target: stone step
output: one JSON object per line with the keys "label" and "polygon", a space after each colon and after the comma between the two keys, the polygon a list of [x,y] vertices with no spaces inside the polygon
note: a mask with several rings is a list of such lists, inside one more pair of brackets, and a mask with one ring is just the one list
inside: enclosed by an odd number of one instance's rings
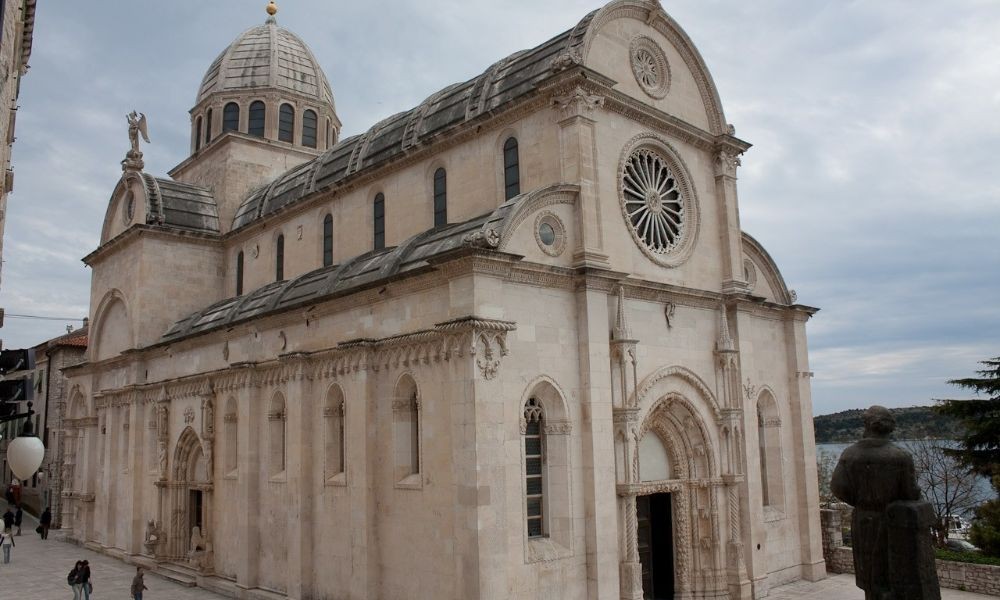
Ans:
{"label": "stone step", "polygon": [[164,578],[187,587],[194,587],[196,584],[196,574],[194,570],[183,566],[171,563],[159,563],[155,569],[155,573]]}

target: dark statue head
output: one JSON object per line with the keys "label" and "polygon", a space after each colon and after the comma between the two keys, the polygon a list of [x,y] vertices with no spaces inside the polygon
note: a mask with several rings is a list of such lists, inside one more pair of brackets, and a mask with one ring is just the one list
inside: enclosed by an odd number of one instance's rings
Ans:
{"label": "dark statue head", "polygon": [[881,406],[875,405],[866,410],[863,416],[865,438],[888,438],[895,428],[895,420],[887,408]]}

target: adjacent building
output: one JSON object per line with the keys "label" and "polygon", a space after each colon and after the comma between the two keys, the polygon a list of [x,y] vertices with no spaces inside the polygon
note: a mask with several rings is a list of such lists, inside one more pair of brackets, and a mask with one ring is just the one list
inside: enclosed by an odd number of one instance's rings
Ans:
{"label": "adjacent building", "polygon": [[740,228],[736,173],[749,144],[735,136],[704,60],[685,31],[653,0],[613,0],[534,48],[513,54],[357,135],[343,139],[331,86],[307,44],[277,23],[273,2],[266,22],[242,33],[208,66],[191,111],[191,155],[165,177],[145,172],[134,118],[131,147],[110,197],[99,246],[85,260],[92,269],[90,338],[85,363],[65,369],[69,391],[64,426],[62,518],[72,537],[91,547],[238,597],[501,599],[762,598],[777,583],[824,577],[805,323],[816,310],[799,303],[763,246]]}

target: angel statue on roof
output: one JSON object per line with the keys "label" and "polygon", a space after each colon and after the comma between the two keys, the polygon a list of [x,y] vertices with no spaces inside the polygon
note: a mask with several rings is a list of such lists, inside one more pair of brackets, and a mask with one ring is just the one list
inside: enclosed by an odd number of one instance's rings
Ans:
{"label": "angel statue on roof", "polygon": [[129,126],[128,132],[131,145],[131,151],[134,153],[139,153],[139,135],[141,134],[143,140],[147,143],[151,143],[148,134],[146,118],[143,113],[137,113],[134,109],[131,113],[127,114],[127,119]]}

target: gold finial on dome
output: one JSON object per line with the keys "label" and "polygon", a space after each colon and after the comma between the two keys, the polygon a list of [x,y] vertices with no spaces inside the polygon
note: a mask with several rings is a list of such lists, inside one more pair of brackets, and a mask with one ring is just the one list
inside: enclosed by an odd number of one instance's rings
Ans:
{"label": "gold finial on dome", "polygon": [[270,0],[266,8],[266,12],[273,17],[278,11],[278,7],[274,0]]}

